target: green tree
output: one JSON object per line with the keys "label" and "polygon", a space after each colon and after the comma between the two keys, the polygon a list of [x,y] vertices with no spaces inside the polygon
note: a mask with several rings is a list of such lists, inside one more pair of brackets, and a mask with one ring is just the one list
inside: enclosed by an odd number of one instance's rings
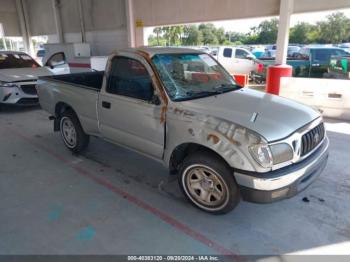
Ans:
{"label": "green tree", "polygon": [[203,37],[202,33],[198,28],[197,26],[193,25],[189,26],[185,26],[184,29],[184,37],[183,41],[184,45],[192,46],[193,45],[201,45],[203,41]]}
{"label": "green tree", "polygon": [[162,32],[162,28],[160,27],[155,27],[153,31],[153,33],[157,34],[156,35],[156,39],[158,47],[160,44],[160,35]]}
{"label": "green tree", "polygon": [[326,21],[322,21],[317,23],[319,27],[320,34],[319,37],[319,41],[325,43],[334,43],[332,44],[343,42],[341,41],[346,41],[350,36],[350,19],[346,17],[344,13],[340,12],[336,12],[328,16]]}
{"label": "green tree", "polygon": [[166,26],[161,28],[165,39],[166,39],[167,43],[166,45],[169,46],[176,45],[180,45],[182,44],[181,39],[182,41],[183,29],[185,27],[181,26]]}
{"label": "green tree", "polygon": [[247,33],[245,38],[244,40],[244,44],[259,44],[259,38],[258,40],[259,35],[253,32],[248,32],[250,33]]}
{"label": "green tree", "polygon": [[257,27],[253,27],[252,29],[253,33],[257,35],[257,42],[260,44],[269,44],[276,43],[278,30],[278,20],[277,18],[273,18],[273,19],[262,21]]}
{"label": "green tree", "polygon": [[238,42],[244,43],[246,41],[247,35],[243,33],[236,32],[232,32],[230,31],[225,33],[226,39],[231,42],[235,42],[240,41]]}
{"label": "green tree", "polygon": [[[0,50],[5,49],[6,46],[8,48],[6,49],[11,49],[11,44],[10,40],[5,38],[4,40],[4,38],[0,38]],[[3,42],[5,41],[6,43]]]}
{"label": "green tree", "polygon": [[199,29],[201,32],[203,36],[203,44],[206,45],[215,45],[219,43],[219,42],[215,33],[215,27],[214,25],[209,23],[210,24],[201,24],[199,25]]}
{"label": "green tree", "polygon": [[165,39],[161,36],[160,35],[158,39],[155,35],[150,35],[148,39],[148,45],[151,46],[166,46],[166,44],[167,44]]}
{"label": "green tree", "polygon": [[[317,26],[315,26],[305,22],[300,22],[290,29],[289,43],[290,42],[291,43],[306,44],[311,43],[318,37],[318,33]],[[314,35],[316,31],[317,35]]]}
{"label": "green tree", "polygon": [[[153,30],[153,34],[149,38],[149,45],[201,45],[223,45],[246,44],[271,44],[276,43],[278,30],[278,19],[275,18],[263,21],[257,26],[251,28],[250,32],[246,33],[232,32],[225,32],[224,28],[216,28],[212,23],[204,23],[199,25],[179,26],[170,26],[158,27]],[[338,43],[350,41],[350,19],[340,12],[336,12],[328,16],[325,21],[321,21],[314,25],[304,22],[299,23],[290,29],[290,43],[302,44],[317,43]]]}
{"label": "green tree", "polygon": [[225,41],[226,40],[225,31],[223,27],[217,28],[214,27],[213,33],[214,33],[216,37],[219,44],[222,45]]}

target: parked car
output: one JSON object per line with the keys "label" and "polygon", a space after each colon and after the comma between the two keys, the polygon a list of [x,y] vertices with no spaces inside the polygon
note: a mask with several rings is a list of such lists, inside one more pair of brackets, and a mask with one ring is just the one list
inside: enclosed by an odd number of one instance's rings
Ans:
{"label": "parked car", "polygon": [[338,47],[349,53],[350,53],[350,43],[342,43],[344,44],[340,44]]}
{"label": "parked car", "polygon": [[326,78],[343,79],[349,79],[350,81],[350,54],[346,56],[340,56],[332,57],[328,68],[328,72],[324,74],[325,79]]}
{"label": "parked car", "polygon": [[178,174],[179,183],[185,195],[193,205],[205,211],[213,213],[225,213],[233,209],[238,203],[241,196],[246,200],[261,203],[271,202],[292,197],[312,183],[325,167],[328,157],[328,139],[326,135],[322,118],[319,112],[309,107],[281,97],[239,87],[227,71],[208,54],[191,49],[171,48],[140,48],[120,51],[110,56],[105,73],[101,72],[83,73],[44,77],[40,78],[37,86],[41,107],[52,115],[50,119],[54,120],[54,131],[60,131],[63,141],[67,148],[76,153],[83,151],[88,145],[90,136],[100,137],[110,142],[124,146],[163,163],[174,174]]}
{"label": "parked car", "polygon": [[45,49],[39,49],[36,54],[35,60],[41,65],[43,65],[42,62],[42,61],[45,56]]}
{"label": "parked car", "polygon": [[[300,47],[296,45],[289,45],[288,48],[287,53],[288,57],[293,57],[297,54],[298,54],[301,48],[302,47]],[[277,50],[277,45],[267,45],[265,48],[265,52],[267,53],[271,52],[271,53],[275,54]]]}
{"label": "parked car", "polygon": [[277,50],[277,45],[275,44],[273,45],[269,45],[265,46],[265,51]]}
{"label": "parked car", "polygon": [[235,47],[223,46],[218,48],[217,54],[215,57],[225,68],[230,74],[246,74],[248,75],[256,68],[255,57],[251,52],[243,48]]}
{"label": "parked car", "polygon": [[251,51],[253,55],[257,58],[259,58],[264,55],[265,51],[263,47],[256,47],[251,50]]}
{"label": "parked car", "polygon": [[27,105],[33,105],[38,104],[38,99],[37,92],[35,87],[38,75],[39,76],[51,75],[52,73],[49,69],[42,67],[31,57],[27,54],[22,52],[2,51],[0,53],[0,106],[4,104]]}
{"label": "parked car", "polygon": [[[293,66],[293,76],[298,77],[303,77],[322,78],[323,74],[327,72],[329,63],[332,56],[343,56],[349,54],[342,49],[335,47],[319,47],[305,47],[301,49],[299,53],[293,57],[287,57],[287,64]],[[251,76],[254,82],[265,82],[266,78],[266,71],[268,66],[275,63],[275,59],[267,58],[260,58],[257,66],[253,72]]]}
{"label": "parked car", "polygon": [[271,59],[276,57],[276,50],[267,50],[269,51],[265,51],[259,58],[260,59]]}
{"label": "parked car", "polygon": [[298,56],[299,52],[300,54],[301,47],[297,46],[289,45],[291,46],[288,46],[287,52],[287,56],[290,57],[294,57]]}

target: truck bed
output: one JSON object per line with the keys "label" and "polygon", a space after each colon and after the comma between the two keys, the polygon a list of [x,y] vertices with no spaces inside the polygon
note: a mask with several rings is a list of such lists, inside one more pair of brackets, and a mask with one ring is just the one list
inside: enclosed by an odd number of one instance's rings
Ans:
{"label": "truck bed", "polygon": [[41,77],[41,79],[45,79],[50,81],[61,82],[67,84],[85,88],[94,89],[98,91],[100,91],[102,87],[102,86],[104,71],[100,71],[98,72],[93,72],[75,73],[71,74],[55,75],[51,76]]}
{"label": "truck bed", "polygon": [[85,132],[91,134],[98,135],[99,133],[96,106],[99,97],[99,93],[102,87],[103,77],[103,72],[85,72],[83,73],[79,73],[41,77],[38,82],[37,87],[38,94],[41,107],[52,115],[55,115],[57,109],[56,106],[61,103],[63,103],[73,108],[77,115]]}

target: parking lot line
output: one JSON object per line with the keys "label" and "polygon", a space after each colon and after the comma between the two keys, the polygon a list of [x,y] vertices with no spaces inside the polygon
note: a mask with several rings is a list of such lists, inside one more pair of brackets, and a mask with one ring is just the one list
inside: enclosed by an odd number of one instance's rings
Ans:
{"label": "parking lot line", "polygon": [[131,203],[151,213],[166,223],[172,226],[181,232],[187,235],[193,239],[198,241],[212,249],[217,252],[221,255],[226,255],[231,257],[233,261],[247,261],[243,257],[230,250],[218,243],[208,238],[204,235],[191,228],[185,224],[179,221],[170,215],[159,209],[154,207],[120,188],[99,177],[96,176],[84,168],[80,167],[72,162],[67,158],[59,154],[48,147],[36,142],[28,136],[15,130],[11,128],[6,127],[2,127],[2,129],[9,133],[18,137],[37,148],[42,150],[71,168],[76,171],[76,173],[87,178],[88,178],[97,184],[109,190],[122,197]]}

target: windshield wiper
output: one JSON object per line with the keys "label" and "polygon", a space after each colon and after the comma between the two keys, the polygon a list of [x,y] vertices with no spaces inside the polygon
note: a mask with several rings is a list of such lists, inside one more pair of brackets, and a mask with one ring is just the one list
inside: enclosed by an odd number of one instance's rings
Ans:
{"label": "windshield wiper", "polygon": [[222,85],[218,85],[218,86],[208,90],[197,90],[195,91],[193,90],[185,92],[185,93],[187,97],[183,97],[175,99],[175,101],[179,101],[188,100],[196,98],[201,98],[209,96],[222,94],[224,93],[233,91],[237,90],[241,88],[239,85],[227,84],[220,84]]}
{"label": "windshield wiper", "polygon": [[209,90],[203,91],[203,90],[201,91],[187,91],[186,94],[188,96],[204,96],[214,94],[221,94],[224,92],[217,90]]}
{"label": "windshield wiper", "polygon": [[236,85],[221,84],[221,85],[215,87],[209,90],[204,90],[192,91],[194,90],[188,91],[187,90],[186,95],[190,96],[197,95],[206,95],[217,94],[221,94],[227,92],[233,91],[241,88],[240,86]]}
{"label": "windshield wiper", "polygon": [[240,89],[240,86],[239,85],[229,84],[221,84],[213,88],[213,91],[218,92],[234,91],[235,90]]}

